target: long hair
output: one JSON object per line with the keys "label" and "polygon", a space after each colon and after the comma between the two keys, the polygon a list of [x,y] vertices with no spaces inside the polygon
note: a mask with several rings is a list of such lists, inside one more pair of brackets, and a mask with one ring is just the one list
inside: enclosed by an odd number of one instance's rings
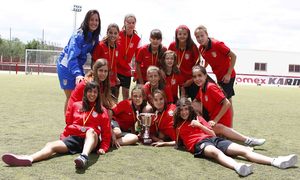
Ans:
{"label": "long hair", "polygon": [[[155,39],[162,40],[162,32],[158,29],[153,29],[150,33],[150,37],[151,39]],[[161,43],[158,48],[158,53],[157,51],[158,57],[158,63],[160,63],[159,61],[162,57],[165,51],[165,47],[164,49]],[[152,52],[152,48],[151,43],[148,48],[149,52],[153,53]]]}
{"label": "long hair", "polygon": [[109,109],[111,109],[114,104],[113,100],[111,96],[110,79],[109,81],[110,72],[108,72],[108,74],[105,80],[101,82],[100,81],[98,77],[98,69],[102,67],[103,66],[108,66],[108,64],[107,60],[102,58],[103,59],[99,59],[94,63],[93,67],[93,71],[94,81],[98,82],[100,86],[100,93],[102,100],[103,106]]}
{"label": "long hair", "polygon": [[223,89],[208,75],[206,70],[203,66],[199,65],[195,65],[194,67],[193,65],[192,72],[195,73],[193,72],[198,70],[205,75],[207,75],[207,79],[206,79],[204,84],[202,88],[202,92],[206,92],[207,87],[207,83],[210,82],[211,82],[217,85],[223,92],[224,93]]}
{"label": "long hair", "polygon": [[177,74],[181,73],[180,72],[180,71],[177,65],[177,56],[175,52],[171,50],[168,50],[165,52],[164,53],[161,60],[160,59],[160,64],[161,68],[165,73],[167,72],[166,57],[167,55],[171,55],[173,57],[174,61],[172,68],[172,73]]}
{"label": "long hair", "polygon": [[[119,31],[119,27],[116,23],[112,23],[108,25],[106,35],[102,40],[103,42],[107,42],[108,40],[108,33],[111,28],[116,28],[118,33],[119,33],[120,29]],[[115,46],[116,44],[118,42],[115,42]]]}
{"label": "long hair", "polygon": [[180,122],[184,121],[180,115],[180,113],[182,109],[184,106],[188,106],[189,114],[187,121],[191,122],[194,118],[195,120],[197,116],[197,114],[193,107],[192,108],[192,104],[191,102],[188,98],[184,97],[183,97],[179,99],[176,104],[176,108],[174,114],[174,125],[173,123],[174,128],[177,128],[180,123]]}
{"label": "long hair", "polygon": [[[166,93],[162,90],[158,89],[157,89],[153,91],[152,94],[153,99],[156,94],[161,94],[164,99],[164,108],[162,109],[166,110],[168,104],[167,101]],[[155,108],[154,106],[155,110],[157,110],[156,106]]]}
{"label": "long hair", "polygon": [[[137,21],[136,16],[133,14],[127,14],[126,16],[125,14],[124,20],[124,24],[122,28],[122,31],[123,29],[125,36],[126,34],[126,27],[125,22],[126,22],[128,18],[134,18],[135,22]],[[137,32],[134,28],[133,33],[137,33]]]}
{"label": "long hair", "polygon": [[84,112],[90,111],[92,108],[90,103],[87,97],[87,92],[91,90],[96,88],[98,93],[98,95],[95,101],[95,111],[99,113],[102,113],[103,111],[101,107],[102,102],[101,104],[100,89],[98,83],[94,81],[90,82],[87,82],[85,87],[84,89],[84,93],[82,101],[82,109],[80,109]]}
{"label": "long hair", "polygon": [[177,27],[175,33],[175,39],[176,45],[176,49],[179,49],[179,41],[177,35],[178,31],[181,29],[187,30],[188,34],[188,37],[186,41],[186,45],[185,49],[188,50],[192,50],[193,46],[196,46],[193,40],[192,39],[191,35],[190,30],[186,25],[181,25]]}
{"label": "long hair", "polygon": [[[140,114],[145,106],[146,108],[147,104],[146,95],[144,90],[143,85],[139,84],[136,84],[131,91],[131,99],[133,95],[133,93],[135,90],[139,90],[141,91],[143,100],[141,105],[140,106],[140,112],[139,112]],[[132,107],[135,113],[137,110],[133,104],[132,102]]]}
{"label": "long hair", "polygon": [[166,83],[161,70],[156,66],[152,66],[152,65],[148,67],[147,72],[147,77],[149,73],[153,71],[156,71],[158,74],[160,79],[159,80],[158,85],[158,89],[159,89],[163,90],[165,87]]}
{"label": "long hair", "polygon": [[[82,22],[80,27],[79,30],[81,29],[83,32],[84,36],[84,40],[86,41],[90,41],[95,40],[99,38],[99,35],[101,31],[101,21],[99,12],[96,10],[89,10],[86,14],[86,15],[83,22]],[[92,39],[89,40],[88,38],[89,26],[89,22],[90,18],[95,14],[97,14],[99,21],[98,27],[97,28],[92,34]]]}

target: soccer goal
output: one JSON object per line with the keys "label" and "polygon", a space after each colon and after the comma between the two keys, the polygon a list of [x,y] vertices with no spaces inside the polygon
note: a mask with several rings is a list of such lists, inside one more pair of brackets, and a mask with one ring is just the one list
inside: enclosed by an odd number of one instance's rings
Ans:
{"label": "soccer goal", "polygon": [[32,49],[26,49],[25,56],[25,73],[27,74],[38,73],[56,73],[56,61],[58,58],[61,51],[56,50],[52,50]]}

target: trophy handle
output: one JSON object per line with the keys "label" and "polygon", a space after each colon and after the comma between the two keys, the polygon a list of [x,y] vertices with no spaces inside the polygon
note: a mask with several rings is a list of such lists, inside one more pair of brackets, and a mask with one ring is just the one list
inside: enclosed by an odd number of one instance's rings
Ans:
{"label": "trophy handle", "polygon": [[157,109],[154,115],[155,117],[153,121],[157,121],[156,120],[158,116],[158,112]]}
{"label": "trophy handle", "polygon": [[140,115],[139,111],[136,111],[136,116],[137,120],[141,123]]}

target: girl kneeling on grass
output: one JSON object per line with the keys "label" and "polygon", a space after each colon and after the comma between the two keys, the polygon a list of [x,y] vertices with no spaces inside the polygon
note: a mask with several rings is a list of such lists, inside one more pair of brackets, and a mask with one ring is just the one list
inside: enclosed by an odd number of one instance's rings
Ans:
{"label": "girl kneeling on grass", "polygon": [[297,162],[298,157],[294,154],[286,156],[280,156],[276,158],[273,158],[253,152],[246,147],[232,142],[216,136],[214,132],[209,125],[202,117],[198,116],[192,106],[190,101],[186,98],[182,98],[178,101],[174,116],[174,128],[176,128],[176,143],[182,141],[184,145],[189,152],[194,153],[194,157],[203,157],[212,158],[218,161],[222,165],[229,168],[234,170],[241,176],[247,176],[252,173],[254,167],[250,164],[239,163],[229,156],[240,156],[244,157],[250,161],[262,164],[271,165],[277,167],[281,169],[285,169],[294,166]]}
{"label": "girl kneeling on grass", "polygon": [[31,155],[17,155],[9,153],[5,153],[2,157],[3,161],[10,166],[31,166],[33,162],[35,162],[47,159],[57,153],[61,154],[66,153],[74,154],[77,153],[82,153],[74,160],[76,168],[86,168],[88,161],[88,156],[92,150],[100,154],[105,154],[109,149],[111,137],[111,130],[110,123],[107,111],[104,107],[101,106],[101,99],[99,95],[99,86],[96,82],[91,82],[86,84],[83,97],[82,102],[75,102],[70,110],[66,112],[66,122],[67,124],[62,134],[60,140],[47,143],[43,149]]}

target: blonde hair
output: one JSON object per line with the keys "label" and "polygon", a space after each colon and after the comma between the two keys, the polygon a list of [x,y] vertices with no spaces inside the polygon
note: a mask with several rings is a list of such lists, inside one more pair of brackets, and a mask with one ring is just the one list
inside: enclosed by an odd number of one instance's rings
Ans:
{"label": "blonde hair", "polygon": [[195,29],[194,33],[195,33],[200,30],[202,30],[208,35],[207,29],[204,25],[200,25]]}

